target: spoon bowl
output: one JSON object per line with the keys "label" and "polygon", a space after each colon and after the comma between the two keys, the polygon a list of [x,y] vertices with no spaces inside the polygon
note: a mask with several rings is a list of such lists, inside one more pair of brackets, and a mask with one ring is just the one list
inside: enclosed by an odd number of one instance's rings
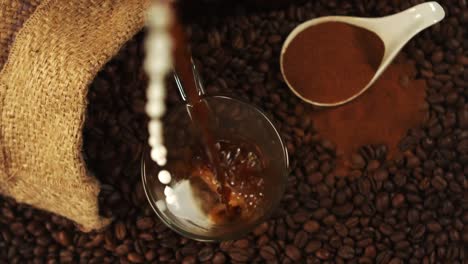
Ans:
{"label": "spoon bowl", "polygon": [[[341,105],[349,102],[358,97],[371,87],[372,85],[381,75],[406,43],[419,32],[439,22],[446,16],[442,6],[436,2],[428,2],[420,4],[398,13],[380,18],[369,18],[342,16],[329,16],[313,19],[305,22],[297,26],[289,35],[285,41],[282,48],[280,60],[280,68],[285,81],[289,88],[299,97],[303,100],[313,105],[323,107],[332,107]],[[358,92],[350,97],[340,101],[331,103],[317,102],[304,97],[289,82],[284,70],[283,57],[289,45],[300,33],[309,28],[327,22],[340,22],[365,29],[374,33],[381,39],[384,45],[384,53],[380,64],[374,75],[368,83]]]}

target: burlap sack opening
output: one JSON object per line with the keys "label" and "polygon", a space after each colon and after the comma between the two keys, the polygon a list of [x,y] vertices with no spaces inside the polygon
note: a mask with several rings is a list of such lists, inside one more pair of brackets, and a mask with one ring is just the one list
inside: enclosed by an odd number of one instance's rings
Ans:
{"label": "burlap sack opening", "polygon": [[143,27],[145,11],[149,3],[145,0],[103,1],[80,0],[62,1],[55,0],[33,1],[27,2],[28,9],[14,0],[0,3],[0,69],[4,60],[8,56],[0,75],[0,193],[14,198],[18,201],[64,216],[78,223],[83,230],[99,229],[110,221],[100,217],[98,213],[97,196],[99,192],[99,182],[87,172],[82,157],[82,128],[86,106],[86,97],[87,87],[98,71],[119,49],[127,40]]}

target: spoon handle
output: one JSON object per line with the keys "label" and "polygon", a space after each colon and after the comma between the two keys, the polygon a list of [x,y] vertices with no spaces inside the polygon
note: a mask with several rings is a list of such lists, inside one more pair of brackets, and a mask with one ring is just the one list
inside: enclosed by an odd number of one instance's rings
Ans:
{"label": "spoon handle", "polygon": [[423,30],[442,20],[444,18],[445,14],[444,10],[441,5],[436,2],[427,2],[415,6],[396,14],[376,19],[370,26],[372,30],[378,34],[385,44],[386,50],[383,61],[387,57],[393,58],[406,43],[408,41],[418,33]]}
{"label": "spoon handle", "polygon": [[436,2],[429,2],[420,4],[403,11],[396,14],[380,18],[370,19],[371,23],[367,23],[367,28],[375,32],[382,40],[385,46],[385,50],[381,64],[372,79],[363,90],[364,91],[373,84],[384,71],[407,42],[418,33],[424,29],[442,20],[445,15],[443,8]]}

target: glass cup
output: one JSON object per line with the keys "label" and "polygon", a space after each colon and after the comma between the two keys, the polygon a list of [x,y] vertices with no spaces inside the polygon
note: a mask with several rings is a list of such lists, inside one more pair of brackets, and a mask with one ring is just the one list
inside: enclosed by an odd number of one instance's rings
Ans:
{"label": "glass cup", "polygon": [[[240,100],[224,96],[203,96],[198,103],[206,105],[210,113],[210,125],[213,138],[226,170],[226,180],[231,191],[229,197],[229,206],[238,209],[240,214],[227,220],[224,203],[220,201],[219,186],[213,179],[213,171],[209,164],[199,130],[192,120],[193,106],[186,102],[176,107],[164,117],[164,141],[168,152],[166,165],[162,168],[152,161],[148,151],[144,152],[142,159],[142,178],[144,190],[152,208],[163,222],[176,232],[189,238],[201,241],[217,241],[235,239],[243,236],[265,220],[278,205],[285,189],[289,165],[287,152],[278,132],[272,123],[261,110]],[[204,94],[195,69],[194,74],[198,81],[199,93]],[[183,98],[183,89],[175,77]]]}

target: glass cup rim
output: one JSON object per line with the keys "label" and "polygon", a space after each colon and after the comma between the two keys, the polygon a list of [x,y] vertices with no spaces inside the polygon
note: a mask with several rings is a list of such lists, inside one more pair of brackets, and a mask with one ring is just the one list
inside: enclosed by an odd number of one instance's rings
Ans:
{"label": "glass cup rim", "polygon": [[[146,173],[145,157],[148,157],[148,148],[145,148],[142,153],[141,160],[141,177],[144,193],[152,209],[163,223],[172,230],[181,235],[188,238],[202,242],[220,242],[222,241],[236,239],[243,236],[270,217],[279,204],[281,199],[277,199],[271,208],[264,214],[246,228],[245,231],[237,233],[237,234],[222,236],[218,238],[191,233],[178,225],[172,222],[160,212],[153,201],[153,197],[148,189],[148,183]],[[211,98],[217,98],[237,101],[250,107],[256,111],[264,118],[275,133],[278,141],[283,151],[283,157],[285,160],[284,173],[282,177],[282,183],[279,198],[283,197],[286,187],[287,177],[289,174],[289,158],[286,146],[278,130],[270,119],[263,110],[254,105],[233,97],[221,95],[213,95],[209,96],[203,96],[202,99]],[[187,102],[182,102],[173,107],[176,109],[188,104]]]}

